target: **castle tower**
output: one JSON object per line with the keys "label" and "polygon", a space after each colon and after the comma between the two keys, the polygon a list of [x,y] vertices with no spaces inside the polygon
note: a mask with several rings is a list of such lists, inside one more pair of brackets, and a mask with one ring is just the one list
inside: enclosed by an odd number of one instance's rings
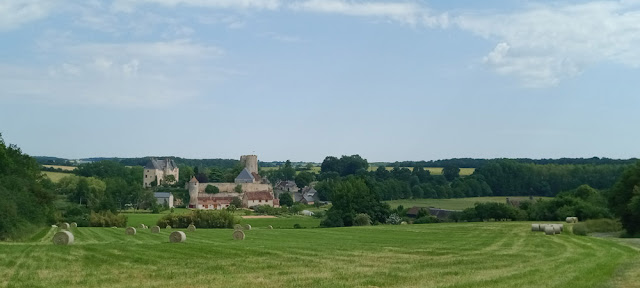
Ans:
{"label": "castle tower", "polygon": [[244,166],[244,167],[248,169],[250,173],[258,173],[258,164],[257,155],[242,155],[240,159],[240,161]]}
{"label": "castle tower", "polygon": [[188,186],[188,188],[190,199],[189,203],[188,208],[193,208],[197,209],[199,188],[199,183],[195,176],[189,181]]}

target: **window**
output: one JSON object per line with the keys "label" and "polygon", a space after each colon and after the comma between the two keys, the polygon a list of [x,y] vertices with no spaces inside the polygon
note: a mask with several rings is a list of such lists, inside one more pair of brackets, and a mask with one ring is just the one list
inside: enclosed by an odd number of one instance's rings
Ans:
{"label": "window", "polygon": [[262,200],[259,200],[259,202],[262,202]]}
{"label": "window", "polygon": [[149,177],[147,176],[149,175],[145,175],[145,178]]}

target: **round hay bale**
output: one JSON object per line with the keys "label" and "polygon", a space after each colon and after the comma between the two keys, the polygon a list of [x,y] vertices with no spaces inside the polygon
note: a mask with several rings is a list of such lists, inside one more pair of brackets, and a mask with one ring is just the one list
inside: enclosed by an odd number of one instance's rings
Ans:
{"label": "round hay bale", "polygon": [[531,231],[540,231],[540,225],[538,224],[531,224]]}
{"label": "round hay bale", "polygon": [[546,227],[548,224],[539,224],[539,231],[540,231],[544,232]]}
{"label": "round hay bale", "polygon": [[76,222],[72,222],[70,225],[71,228],[77,228],[78,226]]}
{"label": "round hay bale", "polygon": [[171,229],[172,228],[169,224],[168,226],[167,224],[166,229]]}
{"label": "round hay bale", "polygon": [[169,241],[172,243],[176,243],[185,242],[186,240],[186,234],[182,231],[175,231],[171,233],[169,237]]}
{"label": "round hay bale", "polygon": [[146,228],[145,224],[140,224],[139,228],[142,229],[146,229]]}
{"label": "round hay bale", "polygon": [[188,231],[192,232],[196,231],[196,229],[195,225],[191,224],[190,224],[187,229]]}
{"label": "round hay bale", "polygon": [[244,226],[244,230],[251,230],[251,225],[249,224],[245,224]]}
{"label": "round hay bale", "polygon": [[564,232],[564,225],[562,224],[557,224],[560,228],[561,233],[563,230]]}
{"label": "round hay bale", "polygon": [[573,217],[566,217],[566,223],[573,223]]}
{"label": "round hay bale", "polygon": [[235,230],[232,235],[233,239],[236,240],[244,240],[245,236],[245,233],[241,230]]}
{"label": "round hay bale", "polygon": [[54,224],[55,225],[51,225],[52,228],[58,228],[58,226]]}
{"label": "round hay bale", "polygon": [[561,229],[559,225],[557,224],[553,224],[552,226],[554,230],[555,235],[556,234],[560,234],[561,233]]}
{"label": "round hay bale", "polygon": [[243,228],[243,226],[239,224],[235,224],[234,226],[234,230],[242,230]]}
{"label": "round hay bale", "polygon": [[60,231],[55,234],[53,238],[53,243],[56,245],[72,245],[74,242],[74,237],[72,233],[68,231]]}
{"label": "round hay bale", "polygon": [[125,234],[128,235],[136,235],[136,228],[132,227],[129,227],[125,229]]}
{"label": "round hay bale", "polygon": [[273,229],[273,226],[272,225],[268,225],[268,229]]}
{"label": "round hay bale", "polygon": [[110,228],[119,228],[117,226],[113,226]]}
{"label": "round hay bale", "polygon": [[554,235],[555,233],[555,232],[554,228],[550,225],[546,225],[545,228],[544,233],[545,231],[545,235]]}
{"label": "round hay bale", "polygon": [[159,233],[160,231],[160,227],[158,226],[153,226],[151,229],[151,233]]}
{"label": "round hay bale", "polygon": [[403,221],[399,224],[403,225],[407,225],[408,223],[405,221]]}
{"label": "round hay bale", "polygon": [[573,219],[573,223],[578,223],[579,221],[578,222],[578,217],[572,217]]}
{"label": "round hay bale", "polygon": [[60,228],[63,229],[68,230],[70,227],[69,223],[65,222],[63,223],[61,223]]}

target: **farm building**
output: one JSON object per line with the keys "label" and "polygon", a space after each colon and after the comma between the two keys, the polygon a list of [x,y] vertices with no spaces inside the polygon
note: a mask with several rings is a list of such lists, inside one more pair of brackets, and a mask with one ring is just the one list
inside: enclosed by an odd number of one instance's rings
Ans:
{"label": "farm building", "polygon": [[272,192],[266,191],[257,191],[255,192],[245,192],[242,199],[243,206],[249,208],[255,206],[263,205],[274,206],[274,196]]}
{"label": "farm building", "polygon": [[179,169],[175,162],[171,159],[158,160],[152,157],[144,168],[143,177],[143,187],[148,188],[146,187],[156,186],[162,184],[169,176],[173,176],[173,180],[166,180],[171,182],[168,184],[172,184],[176,182],[179,176]]}
{"label": "farm building", "polygon": [[299,189],[294,181],[289,180],[287,181],[281,181],[277,182],[275,186],[274,185],[274,190],[284,191],[287,192],[297,192]]}
{"label": "farm building", "polygon": [[167,204],[169,208],[173,208],[174,206],[174,199],[173,195],[169,192],[154,192],[154,197],[155,197],[158,204],[161,205]]}
{"label": "farm building", "polygon": [[317,191],[312,187],[310,186],[306,186],[299,192],[297,192],[293,193],[293,199],[295,203],[301,203],[311,205],[318,201],[317,195]]}

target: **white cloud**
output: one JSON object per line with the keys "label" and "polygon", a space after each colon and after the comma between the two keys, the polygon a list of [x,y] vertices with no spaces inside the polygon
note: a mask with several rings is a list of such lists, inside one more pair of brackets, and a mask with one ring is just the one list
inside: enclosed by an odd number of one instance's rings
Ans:
{"label": "white cloud", "polygon": [[499,14],[465,14],[454,18],[453,22],[462,29],[498,43],[495,47],[482,61],[501,74],[514,76],[520,78],[526,86],[543,87],[556,85],[563,79],[574,77],[590,66],[602,62],[612,62],[636,68],[640,65],[640,28],[640,8],[637,1],[611,1],[561,5],[541,4],[526,7],[525,11]]}
{"label": "white cloud", "polygon": [[21,1],[4,1],[0,2],[0,30],[9,30],[18,27],[23,24],[38,20],[47,16],[51,11],[56,1],[42,0],[25,0]]}
{"label": "white cloud", "polygon": [[148,107],[174,105],[202,95],[214,89],[216,79],[226,75],[216,68],[215,61],[222,54],[222,50],[216,47],[194,43],[188,40],[166,42],[107,44],[98,43],[86,44],[66,44],[58,50],[44,52],[47,58],[56,59],[44,73],[40,67],[19,67],[0,65],[0,84],[3,88],[2,97],[28,97],[34,100],[55,103],[66,103],[113,106],[118,107]]}
{"label": "white cloud", "polygon": [[444,26],[448,26],[448,17],[445,13],[435,17],[425,6],[410,2],[363,2],[336,0],[307,0],[309,1],[296,2],[289,5],[290,9],[309,12],[341,14],[345,15],[354,16],[383,17],[391,19],[395,21],[411,25],[423,24],[429,27]]}
{"label": "white cloud", "polygon": [[157,4],[170,7],[177,6],[203,7],[208,8],[242,9],[274,10],[279,8],[281,4],[279,0],[115,0],[112,6],[117,11],[129,12],[133,11],[136,6],[146,4]]}

